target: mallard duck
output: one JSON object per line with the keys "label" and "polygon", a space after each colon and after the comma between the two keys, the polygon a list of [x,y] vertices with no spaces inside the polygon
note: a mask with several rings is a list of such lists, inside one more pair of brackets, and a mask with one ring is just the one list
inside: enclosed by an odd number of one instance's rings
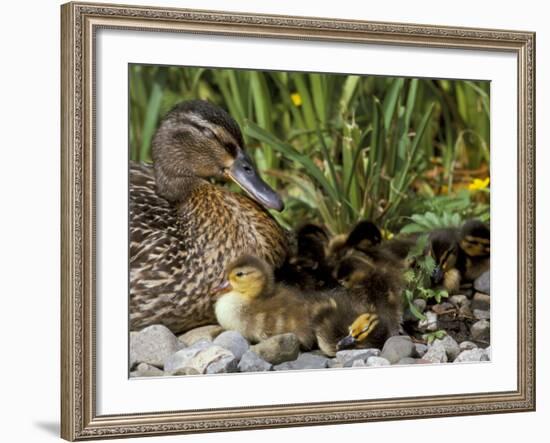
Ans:
{"label": "mallard duck", "polygon": [[[238,125],[223,109],[205,101],[196,100],[182,103],[173,108],[162,120],[152,141],[153,166],[131,162],[130,171],[130,326],[133,331],[159,322],[177,333],[215,321],[211,291],[221,282],[225,266],[244,253],[254,253],[276,267],[283,263],[288,251],[287,234],[264,208],[282,210],[283,201],[260,177],[244,148],[243,138]],[[212,180],[230,180],[238,184],[248,195],[235,194]]]}
{"label": "mallard duck", "polygon": [[463,274],[465,281],[473,281],[483,273],[489,269],[490,265],[490,229],[486,224],[478,220],[474,219],[466,222],[461,229],[459,245],[465,256]]}

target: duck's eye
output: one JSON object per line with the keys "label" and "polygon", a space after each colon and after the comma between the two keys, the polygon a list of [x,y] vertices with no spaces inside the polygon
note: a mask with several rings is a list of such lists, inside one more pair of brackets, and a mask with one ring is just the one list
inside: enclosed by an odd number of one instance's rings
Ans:
{"label": "duck's eye", "polygon": [[242,271],[238,271],[240,272],[236,272],[235,275],[237,277],[241,277],[245,275]]}

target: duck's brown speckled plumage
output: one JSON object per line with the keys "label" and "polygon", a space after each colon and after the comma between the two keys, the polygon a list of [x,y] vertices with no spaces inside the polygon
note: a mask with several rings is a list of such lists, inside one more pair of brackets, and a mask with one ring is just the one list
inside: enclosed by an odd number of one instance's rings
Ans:
{"label": "duck's brown speckled plumage", "polygon": [[204,324],[215,321],[211,297],[212,289],[222,281],[225,267],[236,258],[245,253],[252,253],[262,257],[273,266],[280,266],[286,257],[287,251],[286,233],[264,208],[246,196],[234,193],[203,178],[197,177],[185,178],[186,188],[179,199],[171,201],[160,196],[152,166],[132,163],[130,167],[130,328],[135,331],[152,324],[163,324],[176,333]]}

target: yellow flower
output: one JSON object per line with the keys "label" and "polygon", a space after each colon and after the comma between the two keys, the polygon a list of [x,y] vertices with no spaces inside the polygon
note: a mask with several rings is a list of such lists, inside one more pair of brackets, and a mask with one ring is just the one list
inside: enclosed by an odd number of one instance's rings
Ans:
{"label": "yellow flower", "polygon": [[469,191],[474,191],[486,189],[489,186],[490,180],[489,176],[488,178],[482,179],[475,178],[468,186]]}
{"label": "yellow flower", "polygon": [[296,92],[297,93],[292,93],[290,96],[293,103],[297,107],[302,105],[302,100],[300,94]]}

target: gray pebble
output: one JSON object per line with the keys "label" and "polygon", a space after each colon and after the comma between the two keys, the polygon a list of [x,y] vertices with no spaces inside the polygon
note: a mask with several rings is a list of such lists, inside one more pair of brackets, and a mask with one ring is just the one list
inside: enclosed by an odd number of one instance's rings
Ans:
{"label": "gray pebble", "polygon": [[370,356],[366,361],[366,366],[371,367],[389,366],[391,363],[386,358],[375,356]]}
{"label": "gray pebble", "polygon": [[295,334],[289,333],[278,335],[269,338],[249,348],[256,353],[263,359],[274,365],[276,365],[288,361],[296,360],[299,354],[300,344]]}
{"label": "gray pebble", "polygon": [[212,345],[208,340],[202,339],[195,343],[191,346],[183,349],[167,357],[164,362],[164,371],[172,373],[186,367],[189,361],[202,350],[207,348]]}
{"label": "gray pebble", "polygon": [[447,335],[441,339],[437,339],[433,342],[432,346],[436,344],[441,344],[445,350],[448,358],[448,361],[452,361],[458,356],[460,352],[460,347],[456,341],[451,336]]}
{"label": "gray pebble", "polygon": [[213,340],[213,344],[220,346],[232,352],[234,356],[239,360],[245,352],[249,349],[249,343],[242,335],[242,334],[236,331],[225,331],[220,334]]}
{"label": "gray pebble", "polygon": [[461,294],[457,294],[449,297],[449,301],[455,306],[459,308],[463,306],[465,306],[469,307],[471,302],[470,301],[466,295]]}
{"label": "gray pebble", "polygon": [[420,343],[415,343],[415,349],[418,356],[421,357],[427,352],[428,348],[428,346],[424,344]]}
{"label": "gray pebble", "polygon": [[416,352],[415,346],[410,337],[406,336],[394,336],[386,340],[381,353],[380,356],[388,360],[391,364],[395,364],[401,359],[407,357],[411,357],[415,356]]}
{"label": "gray pebble", "polygon": [[474,309],[473,312],[475,319],[480,320],[489,320],[490,318],[490,311],[486,310]]}
{"label": "gray pebble", "polygon": [[472,338],[475,341],[487,342],[490,338],[490,322],[487,320],[479,320],[471,326],[470,330]]}
{"label": "gray pebble", "polygon": [[446,363],[448,360],[447,353],[441,341],[433,341],[435,342],[428,346],[428,350],[421,359],[428,361],[432,363]]}
{"label": "gray pebble", "polygon": [[160,369],[155,366],[150,365],[146,363],[140,363],[137,367],[135,371],[133,373],[135,377],[142,377],[161,376],[165,373]]}
{"label": "gray pebble", "polygon": [[285,362],[274,367],[275,370],[292,370],[315,369],[320,369],[327,368],[328,366],[329,359],[325,357],[309,353],[303,353],[297,359],[293,361]]}
{"label": "gray pebble", "polygon": [[483,349],[477,348],[475,349],[462,351],[455,360],[454,363],[467,362],[473,362],[488,361],[489,359],[487,352]]}
{"label": "gray pebble", "polygon": [[338,351],[335,356],[337,361],[341,363],[343,367],[351,367],[353,364],[353,362],[358,360],[365,361],[372,356],[376,356],[380,355],[380,350],[373,348],[371,349],[362,349],[346,350]]}
{"label": "gray pebble", "polygon": [[474,281],[474,287],[476,291],[481,292],[486,294],[490,294],[490,271],[486,271]]}
{"label": "gray pebble", "polygon": [[460,343],[459,347],[461,351],[475,349],[478,347],[476,344],[470,341],[464,341]]}
{"label": "gray pebble", "polygon": [[170,355],[181,349],[184,345],[180,343],[175,335],[166,327],[162,325],[152,325],[145,328],[139,332],[130,334],[130,368],[132,369],[140,363],[145,363],[162,369],[164,360]]}
{"label": "gray pebble", "polygon": [[483,310],[487,311],[490,310],[490,296],[486,294],[480,293],[476,293],[473,298],[471,302],[471,309],[475,311],[476,310]]}
{"label": "gray pebble", "polygon": [[438,329],[438,323],[437,321],[438,317],[436,313],[431,311],[428,311],[425,313],[426,319],[422,320],[419,321],[418,326],[420,330],[427,331],[434,331]]}
{"label": "gray pebble", "polygon": [[238,361],[232,353],[226,349],[216,345],[212,345],[201,350],[179,367],[172,371],[174,375],[212,374],[223,373],[236,372],[237,370]]}
{"label": "gray pebble", "polygon": [[206,325],[191,330],[179,336],[178,335],[178,339],[187,346],[190,346],[200,340],[204,340],[211,341],[220,334],[223,330],[222,326],[216,325]]}
{"label": "gray pebble", "polygon": [[270,371],[273,366],[268,362],[259,357],[254,351],[248,350],[242,356],[238,365],[239,372],[257,372]]}

